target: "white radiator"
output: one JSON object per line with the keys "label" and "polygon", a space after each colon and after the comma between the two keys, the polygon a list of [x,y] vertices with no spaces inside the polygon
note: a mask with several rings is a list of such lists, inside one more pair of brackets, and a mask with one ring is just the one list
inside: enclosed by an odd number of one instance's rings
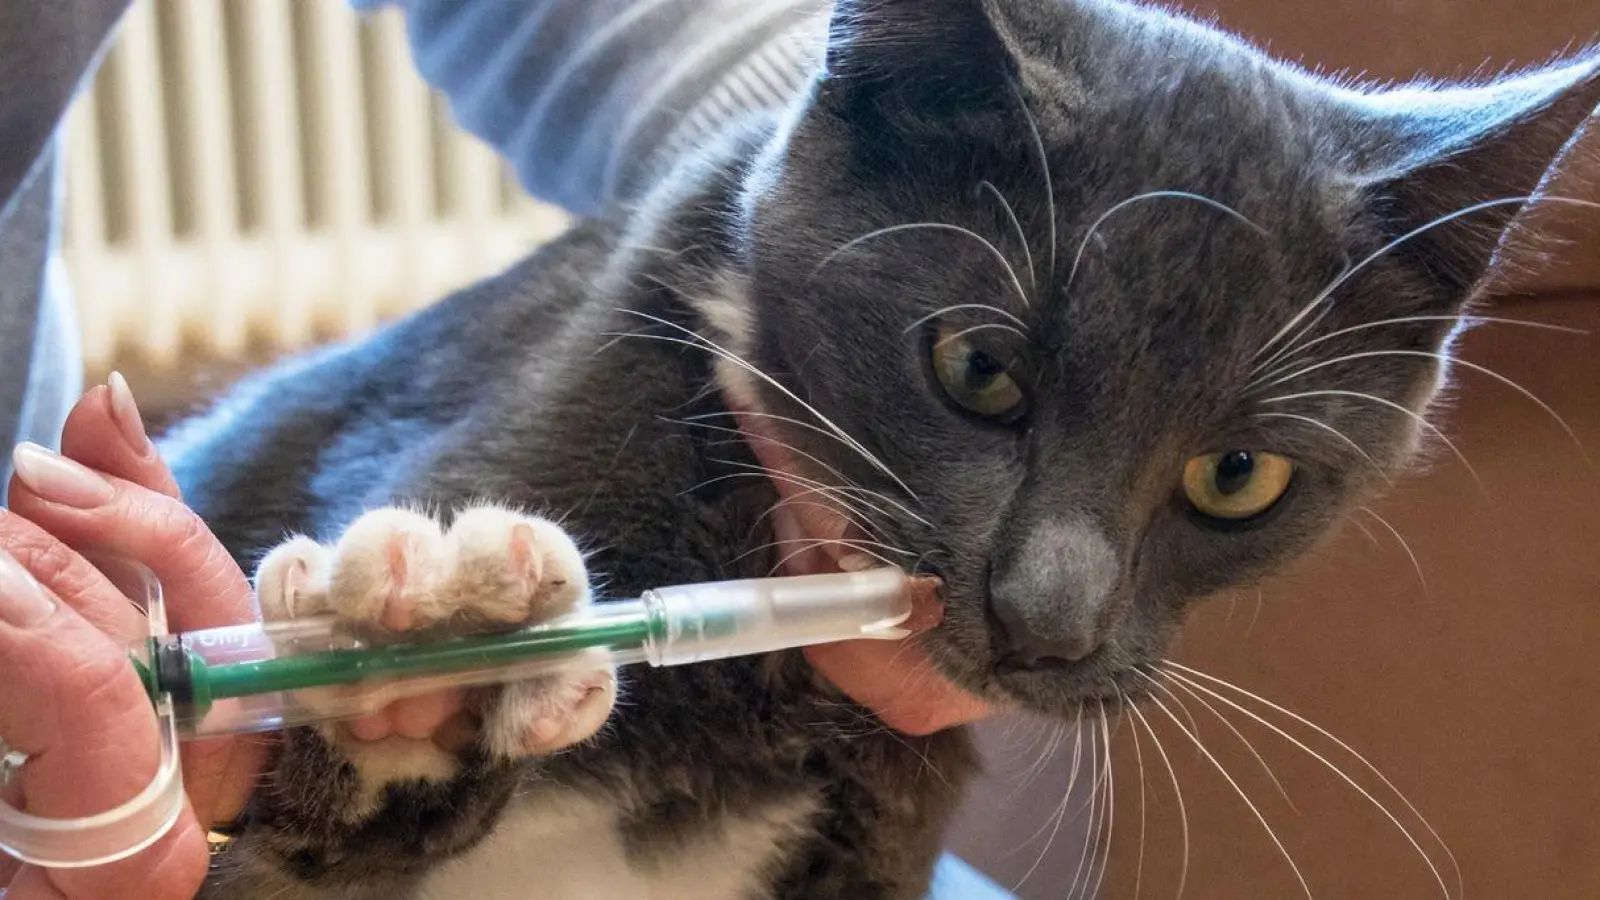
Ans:
{"label": "white radiator", "polygon": [[362,332],[507,264],[565,227],[561,213],[526,198],[507,169],[487,148],[455,127],[444,107],[413,71],[398,13],[359,18],[340,0],[137,0],[95,83],[74,108],[68,124],[67,206],[63,246],[84,334],[87,369],[93,374],[129,358],[159,370],[193,358],[234,359],[247,350],[278,351]]}

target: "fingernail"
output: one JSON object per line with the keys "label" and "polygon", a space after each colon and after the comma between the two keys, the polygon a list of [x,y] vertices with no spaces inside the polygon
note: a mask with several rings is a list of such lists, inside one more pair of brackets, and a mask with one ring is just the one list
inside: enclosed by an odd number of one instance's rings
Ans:
{"label": "fingernail", "polygon": [[107,503],[116,495],[112,484],[95,472],[75,462],[35,444],[25,442],[17,446],[13,453],[14,468],[18,477],[27,488],[44,500],[80,509],[94,509]]}
{"label": "fingernail", "polygon": [[50,616],[55,611],[55,604],[26,569],[6,552],[0,550],[0,621],[15,627],[28,628],[38,624]]}
{"label": "fingernail", "polygon": [[107,382],[110,394],[110,406],[112,417],[127,444],[137,456],[143,457],[149,453],[153,446],[149,438],[135,399],[125,378],[118,372],[113,371],[110,375]]}

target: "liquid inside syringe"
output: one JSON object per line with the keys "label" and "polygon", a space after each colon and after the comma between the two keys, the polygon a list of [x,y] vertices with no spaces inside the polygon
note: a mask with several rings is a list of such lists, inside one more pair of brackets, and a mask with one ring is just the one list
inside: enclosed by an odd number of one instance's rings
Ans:
{"label": "liquid inside syringe", "polygon": [[149,639],[129,649],[153,699],[164,693],[173,697],[181,730],[189,737],[264,731],[368,715],[399,699],[440,690],[502,684],[547,674],[644,663],[656,666],[678,665],[853,639],[897,639],[913,607],[913,594],[932,590],[931,579],[912,578],[897,569],[667,587],[648,591],[638,599],[595,603],[582,612],[518,630],[398,643],[366,639],[332,617],[226,627]]}

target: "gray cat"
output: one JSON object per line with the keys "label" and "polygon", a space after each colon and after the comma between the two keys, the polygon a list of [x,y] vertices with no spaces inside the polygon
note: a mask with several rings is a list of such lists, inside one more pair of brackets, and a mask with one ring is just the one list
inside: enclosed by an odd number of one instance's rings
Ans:
{"label": "gray cat", "polygon": [[[254,379],[166,441],[187,498],[256,575],[265,616],[328,612],[402,631],[458,618],[483,624],[549,616],[589,602],[592,575],[615,597],[660,585],[889,562],[942,578],[943,622],[915,639],[942,677],[989,701],[1060,718],[1140,697],[1189,605],[1289,563],[1416,458],[1462,310],[1527,196],[1600,101],[1600,55],[1475,87],[1372,91],[1313,78],[1204,27],[1155,11],[1096,0],[861,0],[837,10],[824,72],[794,111],[745,126],[677,171],[640,209],[583,224],[527,260],[363,341],[281,367]],[[683,668],[606,673],[472,693],[402,717],[288,734],[206,896],[234,898],[920,898],[974,755],[964,730],[892,735],[791,653]],[[1506,201],[1433,226],[1437,218],[1495,199]]]}

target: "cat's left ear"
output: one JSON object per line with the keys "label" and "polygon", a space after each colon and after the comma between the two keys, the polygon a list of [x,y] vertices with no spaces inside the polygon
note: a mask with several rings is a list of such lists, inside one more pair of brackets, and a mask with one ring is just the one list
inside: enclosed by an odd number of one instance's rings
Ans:
{"label": "cat's left ear", "polygon": [[1014,107],[1017,64],[1002,27],[983,0],[838,0],[833,13],[823,76],[818,85],[818,103],[852,124],[902,135],[921,131],[933,136],[965,120],[977,124],[992,111]]}
{"label": "cat's left ear", "polygon": [[1526,204],[1518,200],[1536,193],[1600,108],[1600,51],[1600,47],[1563,64],[1475,87],[1444,89],[1405,89],[1364,96],[1356,101],[1364,121],[1365,189],[1395,239],[1474,205],[1503,201],[1424,232],[1397,251],[1421,262],[1459,300],[1480,281],[1494,262],[1507,228]]}

